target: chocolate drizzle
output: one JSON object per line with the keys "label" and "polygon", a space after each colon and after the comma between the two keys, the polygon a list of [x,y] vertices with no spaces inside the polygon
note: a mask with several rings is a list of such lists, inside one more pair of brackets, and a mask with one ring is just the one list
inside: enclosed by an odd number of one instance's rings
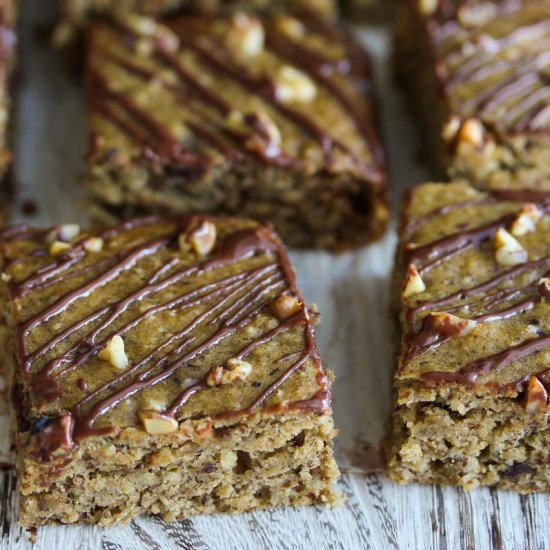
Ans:
{"label": "chocolate drizzle", "polygon": [[[102,234],[105,240],[115,239],[128,231],[150,225],[157,237],[134,245],[122,253],[118,252],[106,263],[97,262],[95,272],[78,266],[85,259],[77,252],[71,261],[59,259],[22,281],[9,284],[13,298],[21,299],[21,284],[29,291],[42,288],[54,277],[62,282],[76,271],[84,280],[17,328],[16,359],[22,376],[26,379],[34,402],[48,404],[73,392],[81,396],[64,416],[52,418],[33,435],[34,457],[41,461],[49,461],[61,454],[70,454],[84,437],[111,433],[114,428],[98,421],[119,404],[142,391],[177,376],[178,371],[196,361],[269,311],[268,305],[277,297],[286,294],[294,295],[303,304],[294,273],[278,240],[267,226],[259,225],[235,230],[220,238],[211,254],[195,264],[181,266],[179,256],[174,256],[165,262],[135,289],[128,289],[126,296],[118,301],[87,310],[86,315],[31,351],[28,347],[29,338],[39,326],[65,314],[69,309],[111,282],[123,280],[124,274],[133,269],[144,269],[151,258],[177,245],[179,235],[200,218],[181,216],[162,221],[150,218],[128,222]],[[302,305],[300,311],[249,342],[235,356],[243,360],[259,347],[275,340],[286,332],[304,327],[304,348],[274,361],[284,366],[279,377],[262,388],[246,408],[221,412],[220,418],[251,414],[261,409],[278,411],[295,409],[322,412],[330,408],[330,384],[324,372],[315,346],[312,324],[306,307]],[[85,369],[88,361],[97,355],[116,333],[124,338],[137,326],[162,312],[190,311],[208,301],[211,305],[192,317],[142,357],[131,361],[129,366],[98,386],[91,386],[83,371],[73,378],[75,389],[68,387],[69,374],[79,369]],[[312,361],[317,374],[317,391],[309,400],[265,406],[273,393],[308,361]],[[206,376],[188,387],[167,406],[165,413],[175,417],[189,400],[207,388],[206,380]],[[31,229],[4,230],[3,243],[36,236]],[[225,268],[257,256],[256,266],[228,274]],[[206,274],[206,283],[188,288],[180,283]],[[153,297],[163,291],[171,298],[161,303]],[[201,336],[201,327],[208,328],[206,337]],[[148,307],[136,309],[136,305],[145,303]],[[159,237],[158,226],[166,229]]]}
{"label": "chocolate drizzle", "polygon": [[423,380],[441,382],[457,382],[467,384],[475,384],[480,376],[486,375],[492,372],[497,372],[517,360],[523,357],[542,350],[546,348],[550,345],[550,335],[545,334],[536,338],[528,340],[489,357],[478,360],[471,363],[462,368],[456,373],[434,372],[422,373]]}
{"label": "chocolate drizzle", "polygon": [[[410,362],[431,351],[452,339],[461,338],[463,329],[468,325],[472,331],[477,329],[476,325],[506,321],[527,314],[539,305],[550,294],[546,281],[541,283],[540,279],[550,277],[550,254],[506,269],[499,269],[495,275],[468,288],[462,289],[432,300],[421,300],[405,308],[405,333],[403,339],[403,351],[400,370],[404,370]],[[442,261],[451,261],[454,256],[476,247],[481,247],[483,242],[493,237],[498,228],[506,226],[515,219],[521,210],[522,204],[513,201],[526,200],[537,203],[538,209],[548,216],[550,195],[538,192],[523,191],[519,194],[506,192],[482,196],[437,208],[423,216],[405,221],[402,226],[401,236],[404,243],[414,241],[414,233],[425,224],[445,217],[450,213],[464,210],[468,218],[475,219],[475,209],[492,208],[502,203],[518,209],[493,221],[467,230],[461,229],[427,244],[407,250],[405,245],[402,255],[404,264],[414,263],[419,273],[426,273],[426,268]],[[424,372],[419,376],[427,383],[479,384],[486,375],[499,372],[516,361],[546,349],[550,344],[550,336],[540,329],[536,337],[527,339],[492,355],[472,361],[455,372]],[[530,378],[531,374],[504,386],[491,381],[490,385],[520,392],[524,390]],[[434,313],[447,315],[448,323],[434,323]],[[525,281],[520,285],[516,282],[520,276]],[[541,376],[541,381],[545,384],[550,381]],[[429,278],[423,281],[430,288]]]}
{"label": "chocolate drizzle", "polygon": [[[425,23],[429,26],[433,41],[433,56],[438,65],[438,75],[441,87],[454,104],[458,114],[465,118],[475,116],[480,117],[487,126],[496,130],[496,134],[502,133],[515,134],[539,132],[548,132],[550,125],[550,89],[546,71],[550,58],[548,51],[550,44],[550,10],[545,2],[503,2],[491,4],[492,14],[486,13],[481,23],[475,11],[475,5],[470,6],[465,2],[456,2],[455,6],[440,10]],[[471,23],[463,23],[468,17]]]}
{"label": "chocolate drizzle", "polygon": [[[90,104],[94,112],[114,125],[140,148],[142,160],[161,164],[170,170],[192,167],[206,170],[212,163],[212,150],[237,163],[259,160],[265,164],[303,170],[304,163],[299,152],[292,156],[283,150],[285,140],[279,145],[266,138],[261,126],[249,124],[248,132],[234,132],[226,124],[227,115],[239,108],[202,78],[185,60],[191,53],[195,59],[195,64],[222,78],[232,80],[253,97],[263,100],[267,107],[266,112],[272,111],[315,142],[321,149],[325,166],[320,169],[330,169],[338,161],[334,155],[346,156],[355,176],[385,185],[382,150],[370,120],[369,105],[361,99],[369,90],[367,78],[369,69],[365,54],[358,54],[359,47],[341,31],[332,31],[347,54],[339,59],[331,59],[281,35],[271,20],[264,20],[266,31],[266,48],[270,55],[276,55],[308,74],[334,99],[365,140],[364,152],[360,154],[325,131],[307,111],[278,100],[275,82],[268,76],[254,74],[249,67],[239,62],[227,46],[206,30],[217,23],[230,25],[229,21],[195,18],[176,20],[166,23],[170,31],[177,34],[179,48],[175,51],[161,40],[151,40],[156,65],[152,65],[146,57],[134,61],[135,54],[131,49],[141,37],[121,20],[99,22],[97,32],[110,32],[114,48],[91,45],[90,54],[98,60],[90,64]],[[127,94],[113,90],[102,70],[104,63],[146,82],[154,82],[172,94],[176,101],[190,104],[181,123],[196,139],[176,139],[170,129],[152,114],[141,107]],[[323,24],[304,19],[302,23],[310,33],[327,34]],[[347,78],[360,93],[348,91],[340,78]],[[250,123],[254,113],[244,113]],[[100,150],[95,146],[91,155],[97,155]],[[128,50],[118,47],[125,44]],[[157,68],[165,67],[164,73]]]}

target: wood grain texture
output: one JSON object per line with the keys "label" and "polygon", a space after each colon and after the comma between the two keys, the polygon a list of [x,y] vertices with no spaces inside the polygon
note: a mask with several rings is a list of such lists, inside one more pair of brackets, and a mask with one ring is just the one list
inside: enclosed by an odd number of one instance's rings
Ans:
{"label": "wood grain texture", "polygon": [[[396,237],[392,231],[384,241],[360,251],[336,256],[324,253],[292,253],[300,282],[309,301],[318,303],[324,321],[317,331],[321,352],[326,365],[337,373],[334,404],[336,422],[340,431],[336,448],[339,464],[348,472],[339,484],[347,503],[333,510],[320,508],[278,510],[233,517],[203,517],[168,525],[155,518],[140,518],[128,525],[107,530],[91,527],[55,527],[40,529],[34,550],[45,550],[240,549],[246,550],[335,549],[483,549],[496,548],[536,550],[550,548],[549,495],[525,496],[485,489],[468,494],[449,487],[396,486],[381,474],[367,475],[360,473],[378,467],[376,450],[389,409],[393,329],[388,318],[389,281]],[[24,65],[19,108],[16,176],[22,199],[32,198],[40,205],[40,213],[29,221],[36,223],[85,221],[80,204],[81,192],[77,179],[83,175],[82,159],[87,146],[83,93],[75,79],[70,77],[62,55],[51,51],[36,30],[43,30],[54,19],[51,0],[24,0],[23,53]],[[384,28],[360,33],[375,54],[382,99],[381,116],[389,146],[395,205],[406,185],[423,180],[424,175],[413,162],[417,143],[398,95],[391,88],[388,70],[389,34]],[[26,533],[16,525],[16,480],[13,472],[1,472],[0,477],[0,548],[13,550],[32,549]],[[9,456],[9,423],[0,415],[0,460]]]}

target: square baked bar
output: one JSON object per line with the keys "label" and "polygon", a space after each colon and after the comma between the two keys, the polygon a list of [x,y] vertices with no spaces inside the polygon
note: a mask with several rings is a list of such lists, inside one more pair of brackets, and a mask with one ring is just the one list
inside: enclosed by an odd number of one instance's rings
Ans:
{"label": "square baked bar", "polygon": [[61,523],[90,523],[104,525],[128,521],[139,514],[157,514],[170,521],[198,514],[221,512],[235,513],[270,507],[336,502],[333,486],[338,474],[332,451],[331,377],[323,368],[315,345],[312,318],[296,285],[296,278],[280,241],[268,226],[243,219],[175,216],[136,219],[98,234],[81,233],[77,225],[59,226],[46,231],[17,225],[0,233],[1,297],[5,365],[10,372],[20,493],[20,523],[25,526]]}
{"label": "square baked bar", "polygon": [[462,0],[441,0],[422,2],[409,0],[403,4],[401,21],[397,35],[396,60],[400,80],[408,92],[412,107],[422,127],[424,152],[430,158],[438,178],[448,172],[451,177],[464,177],[477,186],[490,189],[523,188],[550,189],[550,89],[548,77],[550,64],[550,3],[537,0],[500,1]]}
{"label": "square baked bar", "polygon": [[8,215],[8,207],[11,197],[11,184],[7,173],[12,159],[10,139],[11,99],[12,75],[15,62],[16,44],[15,24],[16,20],[16,3],[12,0],[0,0],[0,225]]}
{"label": "square baked bar", "polygon": [[245,10],[262,13],[295,12],[306,13],[324,18],[333,18],[336,14],[336,0],[61,0],[62,12],[68,21],[78,22],[90,14],[101,14],[125,11],[145,15],[158,15],[180,11],[203,13],[214,13],[241,10]]}
{"label": "square baked bar", "polygon": [[396,292],[400,306],[401,350],[395,378],[395,407],[387,450],[390,477],[395,481],[459,485],[466,489],[482,485],[496,486],[523,492],[550,491],[550,438],[548,396],[550,382],[550,195],[530,193],[488,194],[459,183],[422,185],[413,189],[405,202],[398,259]]}
{"label": "square baked bar", "polygon": [[344,30],[311,20],[282,17],[262,19],[241,14],[227,18],[179,17],[160,21],[132,16],[92,23],[88,41],[88,88],[92,142],[90,153],[88,187],[95,220],[107,224],[136,214],[174,212],[241,214],[272,222],[289,245],[343,248],[360,245],[377,237],[385,230],[388,218],[387,187],[382,154],[372,123],[373,117],[368,62],[359,45]]}

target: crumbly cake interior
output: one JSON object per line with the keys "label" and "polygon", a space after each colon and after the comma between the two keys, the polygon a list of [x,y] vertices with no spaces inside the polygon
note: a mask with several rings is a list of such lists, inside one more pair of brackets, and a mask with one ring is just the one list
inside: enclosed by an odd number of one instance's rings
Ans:
{"label": "crumbly cake interior", "polygon": [[408,92],[414,112],[422,128],[424,154],[433,167],[436,178],[447,174],[455,178],[464,178],[474,185],[490,189],[522,188],[549,189],[550,162],[548,132],[550,122],[549,89],[546,74],[548,45],[550,40],[550,6],[545,2],[526,0],[517,2],[441,1],[432,3],[434,10],[422,4],[410,2],[402,9],[397,34],[395,60],[400,82]]}
{"label": "crumbly cake interior", "polygon": [[334,503],[339,499],[332,489],[338,473],[332,454],[333,423],[331,417],[329,376],[324,372],[315,346],[311,316],[296,285],[295,276],[277,236],[266,226],[242,219],[178,216],[132,220],[98,234],[82,233],[76,226],[58,226],[46,231],[17,225],[1,231],[0,250],[3,273],[0,298],[10,336],[5,343],[7,355],[16,359],[10,377],[16,432],[17,462],[21,495],[20,521],[24,525],[83,522],[108,525],[146,513],[161,514],[167,521],[215,511],[235,512],[286,504]]}
{"label": "crumbly cake interior", "polygon": [[396,290],[401,332],[400,354],[395,377],[395,405],[386,447],[390,477],[399,482],[417,482],[459,485],[467,489],[482,485],[491,485],[527,492],[550,490],[550,468],[548,457],[548,402],[550,343],[550,312],[548,301],[550,294],[550,196],[535,192],[483,193],[463,183],[425,184],[413,189],[405,201],[397,265],[399,285]]}
{"label": "crumbly cake interior", "polygon": [[284,414],[279,417],[257,415],[249,420],[228,425],[214,422],[211,435],[206,443],[179,435],[165,441],[152,440],[143,441],[130,432],[100,445],[86,444],[75,461],[59,476],[55,465],[35,468],[28,463],[21,487],[22,497],[20,524],[37,525],[63,523],[86,523],[110,526],[116,523],[126,523],[138,515],[147,514],[159,515],[167,522],[185,519],[198,514],[239,513],[273,507],[339,503],[339,498],[331,487],[339,473],[333,458],[331,441],[335,434],[330,416]]}
{"label": "crumbly cake interior", "polygon": [[[90,31],[88,43],[88,84],[92,141],[88,186],[94,218],[101,223],[144,212],[208,212],[241,214],[272,222],[289,245],[334,248],[354,247],[377,237],[385,230],[389,214],[382,152],[372,122],[374,117],[370,91],[369,63],[360,47],[346,32],[311,19],[287,17],[260,19],[241,14],[231,18],[176,18],[159,21],[120,16],[115,23],[97,22]],[[151,26],[156,30],[152,36],[144,31]]]}

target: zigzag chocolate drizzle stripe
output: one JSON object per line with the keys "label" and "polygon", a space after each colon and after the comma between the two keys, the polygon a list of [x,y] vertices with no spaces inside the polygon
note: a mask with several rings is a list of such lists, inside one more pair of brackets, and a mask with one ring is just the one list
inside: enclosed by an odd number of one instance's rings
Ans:
{"label": "zigzag chocolate drizzle stripe", "polygon": [[[404,337],[404,349],[401,369],[418,356],[439,346],[453,337],[432,324],[428,316],[419,328],[416,322],[418,314],[424,311],[451,313],[466,308],[470,313],[468,318],[479,323],[486,323],[505,320],[533,309],[541,301],[540,276],[549,277],[550,255],[542,258],[524,263],[507,270],[473,287],[460,290],[437,300],[420,301],[415,307],[406,308],[405,317],[406,333]],[[538,338],[526,341],[491,356],[474,361],[456,372],[428,372],[421,375],[422,380],[432,383],[454,383],[475,384],[480,376],[493,372],[497,372],[516,360],[541,350],[548,346],[548,335],[544,334]],[[464,245],[478,244],[485,238],[490,237],[501,224],[506,225],[507,215],[498,220],[466,232],[466,240],[460,240],[460,234],[453,234],[426,245],[420,249],[413,249],[413,260],[420,261],[433,258],[437,261],[451,255]],[[507,280],[512,280],[522,274],[533,272],[532,281],[522,287],[504,288],[492,293],[484,294]],[[407,238],[425,222],[449,211],[444,207],[430,212],[413,223],[404,223],[404,229],[411,227],[413,231],[408,230]],[[532,192],[524,193],[503,193],[493,199],[510,200],[535,197]],[[542,193],[535,196],[541,200],[537,204],[542,211],[548,212],[548,194]],[[526,376],[506,387],[522,389],[526,382]],[[462,201],[458,207],[469,206],[471,201]],[[446,253],[442,255],[433,251],[433,246]],[[509,304],[502,309],[498,309],[501,304]],[[539,272],[546,267],[546,272]]]}
{"label": "zigzag chocolate drizzle stripe", "polygon": [[374,181],[381,180],[381,175],[373,168],[368,166],[357,157],[347,145],[332,137],[308,116],[300,111],[286,105],[277,99],[274,82],[267,77],[260,80],[251,75],[247,69],[226,56],[222,59],[203,47],[192,43],[188,42],[184,45],[197,54],[213,69],[237,81],[251,92],[256,94],[276,109],[291,122],[298,126],[319,143],[324,153],[326,161],[330,165],[333,148],[339,149],[351,157],[364,176]]}
{"label": "zigzag chocolate drizzle stripe", "polygon": [[452,255],[456,253],[466,246],[475,245],[493,236],[498,229],[505,226],[511,222],[516,218],[517,214],[507,214],[496,220],[485,225],[462,232],[458,232],[444,237],[434,242],[406,251],[404,255],[404,260],[406,264],[420,264],[420,262],[434,261],[445,255]]}
{"label": "zigzag chocolate drizzle stripe", "polygon": [[[235,330],[223,332],[226,323],[222,323],[220,329],[204,343],[190,350],[184,355],[177,358],[174,362],[164,365],[173,352],[168,355],[160,358],[143,372],[139,373],[130,384],[112,394],[107,398],[95,404],[92,410],[83,421],[87,427],[87,431],[92,429],[93,422],[97,416],[104,414],[122,400],[132,395],[145,387],[161,382],[186,363],[208,349],[212,345],[217,343],[224,337],[228,336],[244,325],[227,325]],[[206,311],[197,317],[180,331],[158,346],[128,370],[117,377],[112,381],[106,384],[84,399],[75,406],[75,412],[79,413],[82,406],[91,399],[106,389],[117,384],[132,374],[136,373],[168,345],[175,341],[189,336],[190,332],[199,326],[202,321],[213,315],[220,321],[220,314],[214,315],[222,306],[241,291],[241,286],[234,288],[219,302],[212,308]],[[151,378],[147,377],[162,365],[161,373]],[[259,311],[269,302],[262,302]],[[252,319],[245,317],[247,324]],[[182,353],[183,349],[177,348],[178,353]],[[192,343],[192,338],[185,343]]]}
{"label": "zigzag chocolate drizzle stripe", "polygon": [[[156,313],[180,307],[189,309],[210,299],[214,304],[190,320],[178,333],[172,335],[126,369],[91,392],[74,405],[65,420],[63,435],[70,438],[65,443],[72,449],[83,437],[111,433],[111,427],[96,427],[95,422],[119,403],[144,389],[160,383],[198,356],[247,326],[257,318],[274,298],[290,292],[304,303],[296,285],[295,275],[279,243],[263,225],[235,231],[220,240],[212,257],[195,266],[178,268],[178,258],[171,259],[151,274],[145,283],[116,302],[99,308],[52,337],[29,354],[26,349],[24,336],[45,320],[62,313],[72,304],[117,278],[150,254],[172,244],[194,218],[183,216],[166,219],[168,233],[156,239],[139,244],[129,251],[111,258],[117,262],[104,271],[99,266],[96,271],[77,270],[81,275],[91,275],[79,288],[70,291],[20,326],[16,352],[22,372],[30,372],[30,383],[36,397],[49,400],[61,397],[66,390],[60,382],[72,371],[82,366],[106,344],[119,317],[129,312],[132,305],[155,293],[172,288],[179,281],[196,273],[216,270],[240,260],[267,253],[266,262],[248,271],[226,276],[206,283],[139,312],[114,330],[114,334],[122,335]],[[261,391],[246,409],[219,414],[229,416],[255,412],[266,402],[275,390],[310,358],[316,366],[319,391],[309,399],[276,407],[323,412],[330,407],[329,381],[322,368],[313,337],[313,331],[307,308],[303,304],[301,310],[289,319],[283,320],[273,329],[257,337],[238,353],[242,358],[286,331],[304,325],[304,350],[283,356],[279,362],[287,362],[299,355],[275,381]],[[166,412],[175,416],[180,408],[194,395],[206,387],[206,377],[178,396]],[[86,333],[60,355],[55,355],[39,369],[32,368],[38,360],[84,328]],[[158,223],[158,218],[151,217],[125,223],[102,234],[105,240],[135,227]],[[201,341],[196,329],[215,324],[214,332]],[[47,270],[32,280],[37,287],[47,281],[51,270]],[[37,460],[51,460],[49,449],[43,446],[36,455]],[[76,383],[83,392],[88,387],[86,380],[79,376]],[[67,278],[75,266],[63,263]],[[17,239],[25,237],[25,232],[17,231],[12,233]],[[276,254],[277,262],[272,261],[271,254]],[[11,289],[16,296],[17,284]],[[52,437],[60,436],[54,429]],[[49,431],[41,440],[50,437]],[[62,277],[62,269],[55,277]]]}
{"label": "zigzag chocolate drizzle stripe", "polygon": [[[249,157],[253,157],[265,163],[286,167],[291,166],[299,169],[303,164],[299,159],[291,158],[268,140],[262,147],[265,137],[253,124],[248,124],[250,136],[238,133],[215,121],[213,117],[205,111],[205,106],[213,107],[226,117],[232,110],[232,106],[219,95],[202,85],[179,61],[175,55],[159,48],[156,52],[157,57],[174,71],[186,87],[185,89],[167,82],[153,70],[124,59],[117,55],[110,53],[101,54],[109,61],[118,65],[132,74],[149,81],[154,79],[177,96],[182,96],[186,101],[193,102],[193,112],[188,114],[189,118],[184,124],[200,139],[207,142],[225,155],[225,157],[236,162],[245,162]],[[151,142],[138,126],[131,124],[117,112],[92,95],[91,102],[92,108],[99,114],[116,125],[139,144],[157,155],[159,162],[173,166],[186,164],[186,157],[177,158],[173,157],[169,158],[157,144]],[[249,148],[246,144],[251,135],[256,135],[255,148]],[[232,147],[232,143],[239,143],[243,149],[239,150]],[[92,71],[91,83],[94,83]],[[204,158],[205,165],[209,162]],[[166,150],[166,144],[162,147]]]}
{"label": "zigzag chocolate drizzle stripe", "polygon": [[[456,104],[455,109],[464,116],[477,116],[498,130],[513,133],[548,130],[549,123],[544,114],[537,118],[548,106],[549,85],[542,71],[547,67],[548,49],[550,45],[550,13],[543,3],[513,4],[505,3],[491,4],[496,13],[493,17],[471,26],[457,22],[463,17],[454,7],[439,12],[432,18],[428,18],[426,24],[433,40],[433,59],[440,59],[437,73],[447,96]],[[464,94],[458,89],[469,85],[475,88],[475,93],[469,98],[464,99]],[[471,51],[463,45],[470,42]],[[458,9],[468,9],[466,5]]]}
{"label": "zigzag chocolate drizzle stripe", "polygon": [[47,321],[52,317],[61,313],[74,302],[84,298],[101,286],[105,285],[112,280],[116,278],[123,272],[133,267],[140,259],[157,251],[165,247],[170,241],[166,239],[159,239],[145,243],[137,247],[114,266],[100,276],[90,281],[83,287],[72,291],[62,297],[42,312],[24,323],[18,330],[18,335],[20,360],[24,361],[27,354],[25,339],[29,332],[39,324]]}
{"label": "zigzag chocolate drizzle stripe", "polygon": [[[384,156],[382,148],[365,113],[360,110],[357,103],[337,84],[330,77],[334,74],[342,74],[338,67],[342,66],[341,59],[337,66],[327,59],[299,44],[280,37],[273,26],[268,26],[267,45],[269,49],[281,57],[285,58],[298,66],[329,91],[340,103],[344,108],[370,146],[377,164],[384,166]],[[353,64],[348,62],[344,65],[348,68]],[[367,74],[366,69],[362,76],[363,80]]]}
{"label": "zigzag chocolate drizzle stripe", "polygon": [[[422,268],[421,262],[435,262],[434,265],[443,258],[448,258],[467,247],[476,245],[493,236],[499,228],[504,227],[513,221],[517,217],[518,213],[510,213],[502,216],[493,222],[465,231],[460,231],[443,237],[437,240],[415,248],[405,250],[403,257],[405,264],[414,264]],[[542,196],[536,193],[532,194],[528,190],[518,193],[518,197],[526,198],[532,196],[542,212],[547,213],[550,209],[548,194],[542,194],[546,200],[536,200]],[[425,221],[437,215],[437,211],[426,215],[415,223],[421,225]],[[484,204],[485,201],[476,202],[466,201],[458,204],[464,205],[477,204]],[[454,210],[454,205],[450,205],[448,210],[442,209],[443,213]],[[502,192],[501,196],[504,200],[509,192]],[[514,201],[512,191],[509,199]],[[487,203],[493,202],[488,199]]]}
{"label": "zigzag chocolate drizzle stripe", "polygon": [[[159,50],[157,54],[161,60],[170,65],[187,86],[185,90],[164,80],[158,72],[128,60],[118,55],[107,52],[102,52],[101,57],[117,65],[130,73],[147,81],[154,79],[179,97],[181,96],[190,101],[194,99],[194,113],[202,123],[191,120],[186,120],[186,124],[199,138],[208,142],[221,152],[229,159],[242,163],[246,157],[244,152],[235,149],[221,136],[228,133],[227,129],[219,126],[203,109],[198,106],[198,101],[207,102],[210,106],[219,110],[222,114],[227,115],[231,110],[231,105],[220,96],[218,96],[205,87],[186,70],[181,65],[173,55]],[[107,119],[113,119],[124,132],[133,137],[135,128],[125,126],[126,121],[117,119],[117,113],[106,112],[103,104],[99,104],[92,99],[92,105],[96,111]],[[136,133],[136,140],[143,145],[147,145],[146,141]]]}
{"label": "zigzag chocolate drizzle stripe", "polygon": [[[79,366],[105,346],[108,342],[108,337],[96,343],[95,338],[113,323],[119,315],[123,313],[133,303],[158,290],[158,288],[145,287],[117,304],[111,305],[109,309],[114,310],[108,318],[103,321],[78,345],[70,349],[62,356],[53,361],[49,362],[41,372],[48,376],[52,375],[59,366],[65,363],[71,364],[58,374],[63,375]],[[163,311],[176,309],[183,306],[190,307],[200,304],[203,300],[220,295],[227,289],[237,289],[241,283],[249,277],[248,282],[256,282],[256,272],[263,276],[268,269],[263,268],[253,272],[249,272],[199,287],[167,302],[150,308],[117,330],[117,334],[123,335],[148,317]],[[90,349],[75,360],[73,356],[78,351],[80,346],[84,346]],[[170,284],[192,273],[196,270],[188,270],[188,274],[179,273],[177,277],[173,277]],[[162,286],[166,286],[162,280]]]}
{"label": "zigzag chocolate drizzle stripe", "polygon": [[[383,164],[382,150],[371,127],[365,120],[365,115],[360,113],[355,103],[325,76],[320,73],[315,77],[343,106],[350,117],[366,138],[378,166],[377,168],[371,167],[357,157],[355,153],[341,141],[333,138],[319,127],[312,118],[297,110],[286,105],[277,99],[273,82],[267,77],[258,79],[251,75],[245,67],[225,54],[222,59],[197,43],[196,36],[187,37],[178,36],[183,47],[196,55],[213,70],[236,81],[252,93],[263,100],[278,111],[291,122],[303,130],[319,143],[324,153],[327,165],[331,162],[331,149],[336,148],[348,154],[362,175],[373,181],[385,181],[380,169]],[[157,56],[169,66],[191,90],[200,95],[201,99],[225,114],[230,111],[231,106],[213,91],[203,86],[191,72],[182,66],[176,55],[167,51],[158,40],[155,45]],[[300,166],[299,160],[281,154],[277,155],[260,154],[260,159],[266,162],[277,162],[283,166]],[[109,24],[129,35],[137,38],[135,32],[121,21],[109,22]],[[293,61],[299,65],[302,60],[305,64],[301,68],[307,72],[313,71],[311,64],[303,61],[312,57],[306,53]],[[211,42],[219,53],[224,52],[225,47],[211,39]],[[350,63],[350,72],[354,72],[358,63],[355,59]],[[143,67],[137,67],[134,72],[146,76]]]}
{"label": "zigzag chocolate drizzle stripe", "polygon": [[[412,333],[406,338],[407,344],[407,350],[402,363],[405,365],[418,356],[434,349],[452,338],[452,336],[448,336],[441,334],[436,328],[423,328],[418,332]],[[521,301],[505,309],[477,316],[468,317],[478,323],[485,323],[505,320],[526,312],[532,309],[540,302],[540,298],[536,296]]]}
{"label": "zigzag chocolate drizzle stripe", "polygon": [[[501,58],[496,57],[496,63],[493,55],[489,52],[484,51],[474,55],[464,64],[458,64],[458,68],[451,72],[451,84],[457,85],[466,82],[471,82],[487,78],[500,72],[505,73],[508,69],[517,67],[518,57]],[[539,30],[543,31],[542,36],[547,35],[550,30],[550,21],[543,21],[530,28],[519,29],[502,40],[489,39],[491,51],[495,50],[500,54],[505,56],[507,48],[517,48],[520,44],[521,40],[526,38],[530,41],[536,41],[539,37],[536,33],[530,34],[529,31],[535,30]],[[529,51],[530,57],[544,52],[544,42],[537,41],[536,44],[536,49]],[[482,53],[486,55],[478,55]]]}
{"label": "zigzag chocolate drizzle stripe", "polygon": [[464,111],[472,113],[478,112],[482,118],[490,115],[491,111],[497,110],[508,101],[525,95],[529,95],[531,91],[540,86],[540,77],[532,72],[527,72],[532,70],[527,64],[519,71],[527,73],[522,76],[516,74],[508,79],[494,85],[481,94],[473,98],[464,104]]}
{"label": "zigzag chocolate drizzle stripe", "polygon": [[[471,199],[458,202],[443,206],[434,210],[423,216],[413,219],[407,220],[400,229],[400,238],[404,241],[406,240],[425,223],[435,218],[446,215],[456,210],[471,206],[475,206],[493,204],[497,201],[492,197],[484,197],[477,199]],[[410,197],[405,199],[405,200],[410,202]]]}
{"label": "zigzag chocolate drizzle stripe", "polygon": [[422,379],[429,382],[451,382],[474,385],[480,376],[486,375],[492,372],[498,372],[515,361],[521,358],[542,350],[550,346],[550,335],[545,334],[539,337],[525,341],[493,355],[473,362],[463,367],[457,373],[439,372],[428,372],[421,375]]}
{"label": "zigzag chocolate drizzle stripe", "polygon": [[[269,304],[270,300],[262,303],[248,315],[232,325],[222,324],[221,328],[204,342],[188,351],[171,363],[163,366],[161,372],[148,378],[152,371],[153,367],[140,374],[134,381],[123,389],[116,392],[93,406],[91,410],[86,416],[78,418],[76,429],[78,434],[76,439],[97,433],[105,433],[103,428],[98,432],[94,430],[93,425],[96,419],[110,410],[114,406],[143,389],[148,388],[164,381],[179,369],[213,346],[217,345],[230,336],[246,326]],[[175,403],[180,405],[176,408],[174,404],[167,412],[172,415],[187,401],[179,400]],[[195,328],[198,322],[194,321],[188,329]],[[198,385],[203,389],[207,386],[205,381]],[[183,393],[189,396],[193,394],[188,389]],[[211,312],[205,312],[204,318]]]}
{"label": "zigzag chocolate drizzle stripe", "polygon": [[[140,106],[129,96],[112,90],[102,76],[96,71],[90,70],[90,80],[95,91],[99,97],[92,98],[92,107],[99,111],[107,118],[112,121],[139,143],[147,148],[146,153],[152,154],[164,163],[173,163],[204,168],[210,163],[207,159],[187,149],[181,140],[176,139],[166,126],[159,122],[145,109]],[[105,100],[111,102],[126,112],[128,116],[138,122],[141,126],[137,126],[128,122],[109,107],[104,104]],[[141,131],[142,126],[148,133]]]}
{"label": "zigzag chocolate drizzle stripe", "polygon": [[550,99],[550,87],[545,87],[535,91],[522,98],[518,98],[517,102],[502,115],[497,124],[511,128],[514,132],[528,129],[532,118],[538,112],[540,104],[546,105],[545,101]]}
{"label": "zigzag chocolate drizzle stripe", "polygon": [[449,295],[436,300],[419,302],[416,307],[407,308],[406,315],[407,326],[413,328],[416,323],[416,318],[420,312],[432,309],[437,310],[455,302],[461,300],[480,294],[497,286],[506,280],[510,280],[523,273],[536,270],[550,265],[550,255],[543,258],[521,264],[503,272],[487,281],[466,289],[462,289]]}

